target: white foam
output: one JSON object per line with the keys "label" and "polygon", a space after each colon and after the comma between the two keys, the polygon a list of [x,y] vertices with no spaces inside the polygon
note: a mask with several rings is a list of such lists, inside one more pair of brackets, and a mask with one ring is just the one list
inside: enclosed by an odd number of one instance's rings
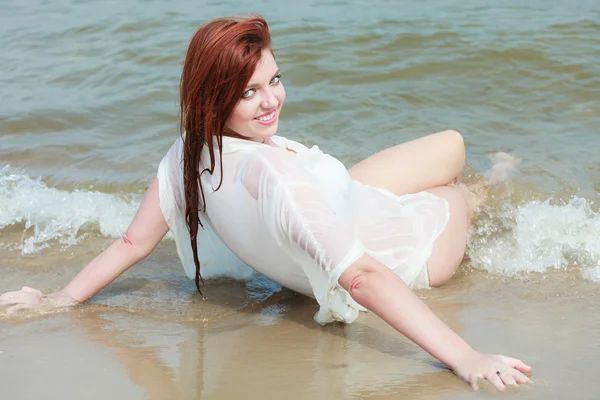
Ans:
{"label": "white foam", "polygon": [[81,237],[81,231],[86,227],[96,227],[103,236],[117,238],[125,232],[141,201],[141,195],[120,195],[81,190],[69,192],[49,187],[38,179],[32,179],[22,172],[9,166],[5,166],[0,171],[0,229],[19,223],[25,223],[24,240],[19,243],[4,243],[11,247],[21,249],[23,254],[31,254],[49,246],[52,240],[56,240],[64,246],[74,245]]}
{"label": "white foam", "polygon": [[554,204],[549,200],[542,202],[530,202],[520,206],[506,205],[498,211],[494,213],[484,222],[475,227],[468,250],[473,266],[492,273],[512,276],[524,272],[544,272],[552,268],[565,268],[570,265],[578,265],[584,279],[600,282],[600,214],[592,210],[592,202],[575,196],[566,204]]}
{"label": "white foam", "polygon": [[585,269],[582,274],[583,278],[588,280],[594,282],[600,283],[600,266],[597,266],[597,267]]}
{"label": "white foam", "polygon": [[489,156],[493,164],[489,171],[485,175],[489,183],[493,184],[506,181],[512,173],[516,171],[522,160],[514,156],[504,152],[498,152]]}

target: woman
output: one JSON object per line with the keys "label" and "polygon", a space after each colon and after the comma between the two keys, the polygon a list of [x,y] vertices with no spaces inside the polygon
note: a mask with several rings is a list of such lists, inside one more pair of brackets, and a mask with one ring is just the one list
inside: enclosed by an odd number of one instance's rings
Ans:
{"label": "woman", "polygon": [[30,287],[0,296],[0,304],[27,304],[56,306],[86,301],[151,252],[169,229],[174,233],[178,252],[188,276],[194,278],[200,291],[200,267],[248,270],[248,266],[288,288],[316,298],[321,307],[314,319],[323,324],[333,321],[352,322],[360,310],[369,309],[445,364],[477,390],[477,378],[485,378],[499,388],[531,381],[523,373],[531,368],[515,358],[478,354],[444,324],[409,289],[441,285],[451,277],[463,258],[470,212],[467,193],[460,181],[464,160],[464,147],[461,136],[453,131],[443,132],[379,152],[348,170],[338,161],[315,147],[311,148],[275,135],[285,92],[271,48],[267,23],[260,17],[245,19],[224,18],[210,21],[194,34],[186,56],[181,79],[181,138],[176,141],[160,164],[158,172],[126,233],[80,272],[62,291],[46,296]]}

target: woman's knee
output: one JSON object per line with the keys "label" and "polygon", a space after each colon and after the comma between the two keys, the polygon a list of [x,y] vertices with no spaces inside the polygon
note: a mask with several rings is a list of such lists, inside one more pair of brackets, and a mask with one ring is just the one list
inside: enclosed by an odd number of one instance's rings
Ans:
{"label": "woman's knee", "polygon": [[446,130],[438,133],[439,135],[443,135],[447,141],[451,144],[452,148],[460,152],[464,153],[465,144],[464,143],[464,139],[461,133],[455,130]]}
{"label": "woman's knee", "polygon": [[448,130],[437,133],[444,138],[445,146],[444,144],[445,149],[451,156],[451,166],[454,172],[456,178],[460,178],[465,165],[466,157],[465,145],[463,136],[457,130]]}

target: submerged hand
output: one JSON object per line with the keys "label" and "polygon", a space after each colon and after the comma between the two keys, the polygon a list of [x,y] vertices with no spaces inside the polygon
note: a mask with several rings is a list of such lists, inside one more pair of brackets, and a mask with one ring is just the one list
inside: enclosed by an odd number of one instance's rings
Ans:
{"label": "submerged hand", "polygon": [[531,379],[523,373],[531,371],[531,367],[519,360],[501,355],[490,355],[474,352],[461,360],[453,370],[455,374],[470,384],[473,390],[478,390],[478,379],[482,378],[487,380],[495,386],[499,390],[504,390],[507,385],[517,387],[519,383],[533,383]]}
{"label": "submerged hand", "polygon": [[39,290],[25,286],[19,291],[8,292],[0,296],[0,306],[12,306],[7,311],[9,314],[15,311],[26,309],[53,309],[77,304],[77,302],[69,296],[61,292],[57,292],[50,295],[46,296]]}

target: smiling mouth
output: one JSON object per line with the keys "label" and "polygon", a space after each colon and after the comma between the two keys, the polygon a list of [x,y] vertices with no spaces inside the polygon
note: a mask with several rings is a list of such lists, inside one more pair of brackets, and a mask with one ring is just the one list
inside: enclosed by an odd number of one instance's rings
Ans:
{"label": "smiling mouth", "polygon": [[263,122],[268,122],[274,119],[276,114],[276,110],[274,110],[271,112],[255,118],[255,120],[257,120]]}

